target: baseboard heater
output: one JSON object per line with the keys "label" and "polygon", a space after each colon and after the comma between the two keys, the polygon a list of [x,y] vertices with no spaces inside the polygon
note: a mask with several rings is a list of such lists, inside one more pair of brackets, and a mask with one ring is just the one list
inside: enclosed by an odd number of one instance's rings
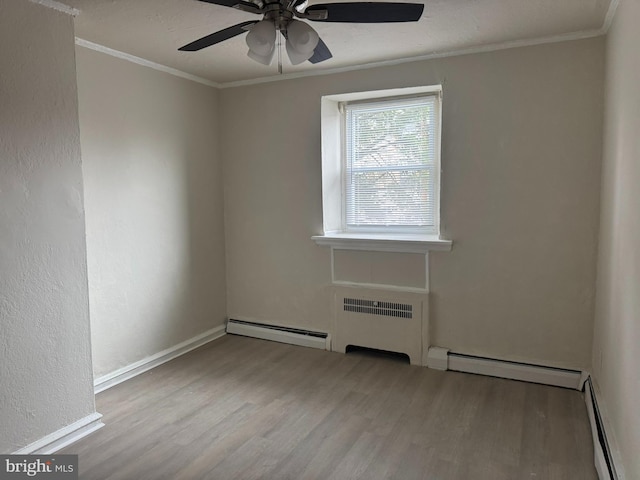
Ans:
{"label": "baseboard heater", "polygon": [[591,377],[588,377],[584,385],[585,399],[592,432],[594,451],[594,463],[600,480],[617,480],[621,477],[619,477],[614,464],[610,446],[607,438],[603,422],[597,402],[596,397],[595,390],[592,383]]}
{"label": "baseboard heater", "polygon": [[226,328],[227,333],[257,338],[308,347],[326,350],[330,350],[330,335],[326,333],[294,328],[235,319],[229,319]]}
{"label": "baseboard heater", "polygon": [[574,389],[582,391],[586,376],[582,371],[537,365],[505,360],[494,359],[451,352],[447,349],[438,347],[429,347],[427,365],[431,368],[442,370],[450,370],[529,382]]}

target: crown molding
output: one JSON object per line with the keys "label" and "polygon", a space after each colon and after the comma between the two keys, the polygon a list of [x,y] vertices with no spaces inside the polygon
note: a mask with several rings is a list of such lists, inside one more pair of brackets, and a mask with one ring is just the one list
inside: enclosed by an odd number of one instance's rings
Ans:
{"label": "crown molding", "polygon": [[38,4],[57,11],[74,17],[80,14],[80,10],[77,9],[55,0],[30,0],[31,3]]}
{"label": "crown molding", "polygon": [[619,4],[620,0],[611,0],[610,4],[601,29],[604,35],[608,32],[612,23]]}
{"label": "crown molding", "polygon": [[104,46],[76,37],[75,42],[76,45],[96,51],[124,60],[156,70],[189,80],[215,88],[219,88],[220,84],[204,78],[181,71],[177,69],[160,64]]}

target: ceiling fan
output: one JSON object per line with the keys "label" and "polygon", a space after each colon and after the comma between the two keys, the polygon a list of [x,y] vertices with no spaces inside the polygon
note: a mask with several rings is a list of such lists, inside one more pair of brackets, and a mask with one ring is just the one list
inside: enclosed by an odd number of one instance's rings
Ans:
{"label": "ceiling fan", "polygon": [[198,0],[203,2],[233,8],[263,16],[262,20],[248,21],[234,25],[201,38],[179,48],[180,51],[197,51],[247,32],[248,57],[265,65],[270,65],[277,49],[279,73],[282,72],[279,31],[286,40],[286,50],[292,64],[296,65],[308,60],[312,65],[333,58],[330,50],[310,25],[295,18],[311,21],[325,22],[362,23],[414,22],[419,20],[424,8],[424,4],[408,3],[374,2],[355,2],[318,4],[307,6],[307,0]]}

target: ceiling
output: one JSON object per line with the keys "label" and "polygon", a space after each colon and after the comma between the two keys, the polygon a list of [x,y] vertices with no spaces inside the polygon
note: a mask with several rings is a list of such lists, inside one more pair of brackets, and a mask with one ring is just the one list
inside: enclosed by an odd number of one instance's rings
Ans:
{"label": "ceiling", "polygon": [[[386,24],[362,24],[311,22],[333,54],[333,59],[314,65],[307,62],[294,67],[283,54],[283,74],[318,71],[467,50],[484,46],[509,44],[513,42],[530,43],[566,35],[571,39],[601,33],[612,0],[424,0],[425,9],[420,21],[412,23]],[[213,32],[244,21],[260,19],[257,15],[195,0],[62,0],[66,4],[81,11],[75,19],[76,34],[78,38],[221,84],[278,76],[275,62],[270,66],[261,65],[248,58],[244,34],[197,52],[178,52],[179,47]],[[309,0],[309,4],[328,3],[332,0]]]}

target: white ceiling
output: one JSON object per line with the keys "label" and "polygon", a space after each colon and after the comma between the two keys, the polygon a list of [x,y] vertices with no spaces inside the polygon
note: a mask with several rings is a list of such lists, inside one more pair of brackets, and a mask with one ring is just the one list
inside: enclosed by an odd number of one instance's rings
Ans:
{"label": "white ceiling", "polygon": [[[333,59],[314,65],[307,63],[292,67],[283,54],[283,73],[309,72],[432,55],[514,42],[531,43],[566,35],[570,38],[601,33],[612,0],[424,0],[425,10],[419,22],[394,24],[359,24],[310,22],[333,53]],[[81,39],[188,73],[221,84],[278,75],[276,65],[263,66],[248,58],[244,34],[197,52],[178,52],[179,47],[210,33],[244,21],[260,19],[257,15],[194,0],[62,0],[66,4],[81,11],[75,19],[76,36]],[[309,0],[309,4],[331,2],[331,0]]]}

